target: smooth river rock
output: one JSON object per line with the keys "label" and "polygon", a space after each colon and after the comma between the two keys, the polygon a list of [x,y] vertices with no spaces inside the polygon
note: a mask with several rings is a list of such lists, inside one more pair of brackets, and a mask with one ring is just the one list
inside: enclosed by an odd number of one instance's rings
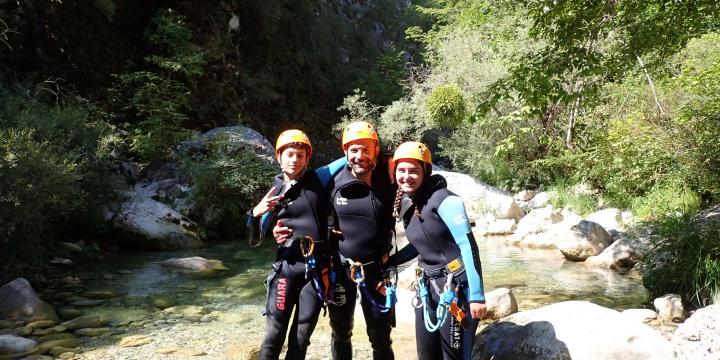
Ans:
{"label": "smooth river rock", "polygon": [[34,351],[38,345],[36,341],[22,337],[14,335],[0,335],[0,355],[14,354],[19,353],[25,353]]}
{"label": "smooth river rock", "polygon": [[58,317],[53,308],[38,297],[31,285],[25,278],[18,278],[0,287],[0,318],[15,320],[30,321],[44,320],[59,321]]}
{"label": "smooth river rock", "polygon": [[674,349],[678,359],[687,360],[701,359],[714,360],[720,360],[720,304],[715,304],[704,308],[699,309],[682,324],[678,328],[671,339],[671,343]]}
{"label": "smooth river rock", "polygon": [[646,325],[628,320],[617,311],[584,301],[566,301],[527,311],[520,312],[507,317],[501,321],[490,325],[477,335],[472,359],[477,360],[501,359],[515,360],[548,359],[569,360],[573,359],[594,360],[656,360],[673,359],[673,352],[669,342],[658,333]]}
{"label": "smooth river rock", "polygon": [[99,316],[93,315],[87,315],[69,320],[61,324],[69,330],[74,330],[84,328],[99,328],[104,326],[105,322],[101,320]]}

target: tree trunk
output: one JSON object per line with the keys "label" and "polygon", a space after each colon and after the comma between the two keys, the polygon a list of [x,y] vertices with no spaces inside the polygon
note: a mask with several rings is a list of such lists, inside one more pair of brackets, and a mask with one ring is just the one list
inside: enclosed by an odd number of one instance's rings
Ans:
{"label": "tree trunk", "polygon": [[580,101],[580,97],[577,97],[573,103],[569,116],[568,124],[565,141],[567,148],[572,149],[574,148],[573,140],[574,136],[574,126],[575,122],[579,109]]}
{"label": "tree trunk", "polygon": [[636,56],[638,62],[645,75],[652,93],[654,101],[658,109],[660,115],[665,115],[665,113],[659,101],[657,93],[652,79],[643,62],[639,56]]}

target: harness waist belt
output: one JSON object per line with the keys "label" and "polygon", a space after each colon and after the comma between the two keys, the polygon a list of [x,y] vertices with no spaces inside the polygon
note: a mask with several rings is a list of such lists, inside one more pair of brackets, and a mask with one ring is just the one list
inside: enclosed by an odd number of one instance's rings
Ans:
{"label": "harness waist belt", "polygon": [[[389,253],[385,253],[380,259],[363,263],[362,264],[363,266],[367,266],[382,265],[388,262],[389,258]],[[350,266],[350,262],[351,258],[349,258],[338,252],[339,257],[342,264],[347,267]]]}
{"label": "harness waist belt", "polygon": [[[299,236],[292,236],[292,237],[286,240],[280,247],[286,247],[288,248],[293,246],[298,239],[303,237],[304,236],[297,237]],[[329,242],[325,241],[322,241],[314,240],[315,245],[326,246],[324,245]]]}
{"label": "harness waist belt", "polygon": [[436,278],[444,277],[451,273],[455,276],[459,275],[465,271],[465,267],[461,257],[458,257],[447,264],[443,267],[435,269],[429,270],[423,270],[426,276],[431,279]]}

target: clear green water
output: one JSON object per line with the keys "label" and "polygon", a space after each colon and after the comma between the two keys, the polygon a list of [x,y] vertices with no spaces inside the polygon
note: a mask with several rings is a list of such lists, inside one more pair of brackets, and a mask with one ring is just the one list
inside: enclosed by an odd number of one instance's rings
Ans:
{"label": "clear green water", "polygon": [[[244,242],[220,242],[207,248],[182,251],[150,253],[126,252],[113,255],[101,262],[83,267],[81,277],[90,278],[85,285],[90,289],[110,289],[126,295],[123,301],[134,306],[142,305],[143,299],[160,293],[173,297],[180,304],[207,305],[214,309],[223,310],[238,306],[247,305],[263,306],[265,301],[264,281],[270,264],[274,258],[274,244],[266,243],[259,249],[250,249]],[[512,288],[521,309],[529,309],[564,300],[586,300],[618,310],[639,306],[647,300],[648,294],[637,277],[621,275],[613,271],[588,268],[582,264],[567,261],[556,251],[519,248],[505,245],[502,238],[478,238],[486,291],[499,287]],[[221,260],[230,270],[216,278],[199,278],[187,273],[172,271],[160,266],[158,262],[169,258],[197,256]]]}

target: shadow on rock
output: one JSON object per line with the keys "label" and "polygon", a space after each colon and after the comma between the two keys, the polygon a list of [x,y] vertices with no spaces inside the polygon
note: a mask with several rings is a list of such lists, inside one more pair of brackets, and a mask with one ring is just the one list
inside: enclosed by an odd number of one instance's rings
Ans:
{"label": "shadow on rock", "polygon": [[501,322],[490,325],[477,335],[472,357],[473,360],[523,360],[527,359],[558,360],[567,360],[572,359],[565,343],[557,339],[554,327],[549,321],[535,321],[524,325],[518,325],[511,322]]}

